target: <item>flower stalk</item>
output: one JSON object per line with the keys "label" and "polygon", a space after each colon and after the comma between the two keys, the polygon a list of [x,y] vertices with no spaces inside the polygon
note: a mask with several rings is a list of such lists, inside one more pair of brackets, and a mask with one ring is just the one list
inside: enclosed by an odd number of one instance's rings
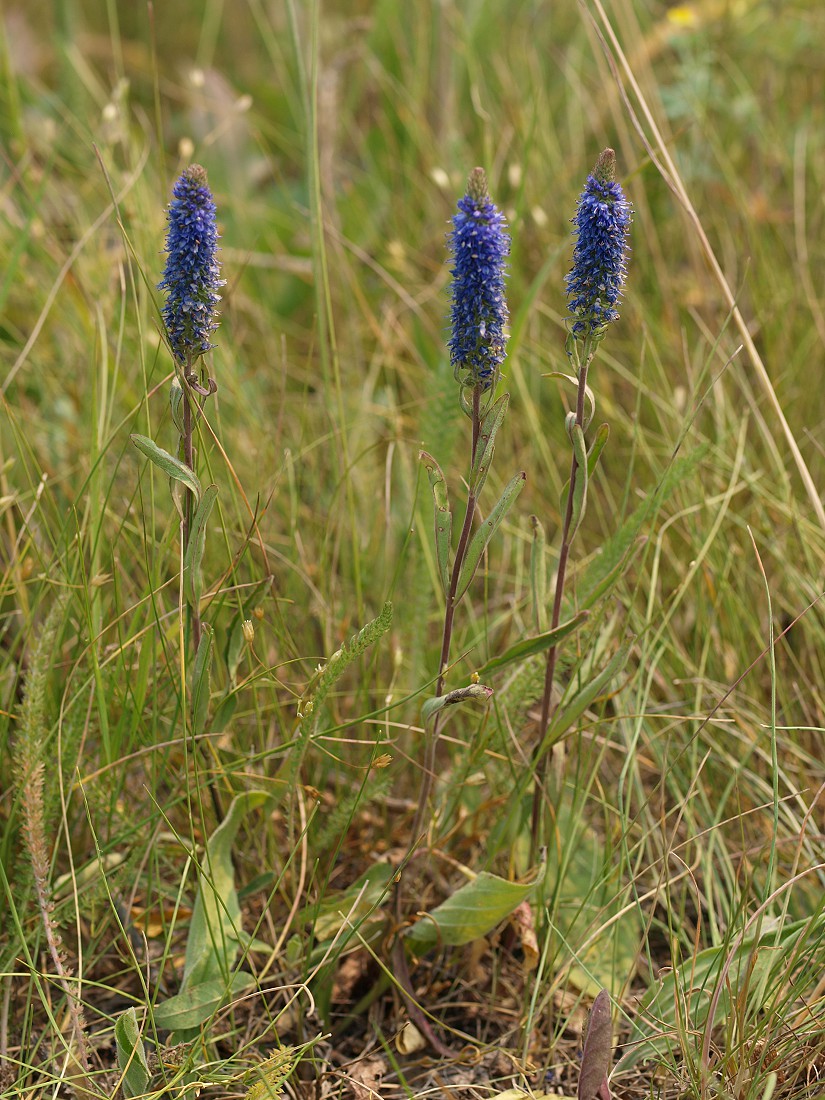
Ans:
{"label": "flower stalk", "polygon": [[[478,461],[486,413],[492,411],[494,394],[506,353],[506,327],[508,312],[505,294],[506,261],[510,245],[505,218],[490,198],[484,170],[476,167],[469,175],[466,193],[459,203],[447,241],[453,258],[452,276],[451,335],[448,344],[462,408],[471,421],[470,462],[466,507],[461,530],[445,591],[445,611],[435,695],[443,696],[449,663],[455,611],[466,589],[462,584],[479,494],[489,471],[489,459],[483,467]],[[429,809],[437,746],[444,711],[438,711],[426,745],[421,790],[413,830],[413,844],[419,841]]]}
{"label": "flower stalk", "polygon": [[[408,859],[413,856],[424,835],[431,812],[431,800],[440,730],[446,706],[471,698],[487,698],[493,691],[479,684],[445,695],[456,608],[470,585],[490,537],[524,485],[524,473],[514,476],[482,528],[472,532],[479,497],[490,469],[496,434],[506,414],[509,394],[496,399],[495,392],[506,350],[506,324],[508,315],[504,289],[509,242],[504,216],[490,199],[484,170],[477,168],[470,174],[466,193],[459,202],[448,241],[453,260],[450,355],[459,391],[459,404],[471,421],[470,458],[465,515],[454,553],[451,544],[452,518],[445,478],[435,459],[424,451],[420,457],[426,465],[434,497],[436,558],[446,601],[435,695],[424,707],[425,743],[421,787],[412,830]],[[392,947],[393,965],[410,1017],[434,1049],[447,1056],[449,1052],[416,1002],[402,938],[397,935]],[[395,906],[399,931],[405,922],[399,876],[396,887]]]}
{"label": "flower stalk", "polygon": [[[176,375],[170,396],[173,417],[179,432],[179,453],[185,464],[196,474],[196,456],[193,437],[195,419],[207,397],[217,391],[217,385],[201,365],[202,356],[215,346],[210,338],[217,326],[218,289],[223,285],[217,255],[218,238],[215,203],[208,184],[206,171],[199,165],[190,165],[180,176],[173,187],[173,199],[168,209],[168,228],[166,240],[167,261],[158,289],[165,291],[166,297],[162,312],[169,344],[174,358]],[[186,492],[182,505],[182,544],[185,559],[191,542],[195,502],[191,492]],[[198,598],[190,601],[189,619],[195,652],[201,643],[201,624]]]}
{"label": "flower stalk", "polygon": [[[550,630],[556,629],[560,623],[571,546],[583,515],[585,497],[577,483],[583,478],[585,490],[588,476],[587,463],[582,464],[574,436],[582,440],[590,419],[585,417],[588,371],[609,324],[619,317],[617,309],[625,283],[627,271],[628,239],[632,209],[615,177],[616,159],[613,149],[604,149],[580,196],[574,221],[576,241],[573,254],[573,267],[565,280],[571,317],[567,351],[577,382],[575,414],[568,414],[568,433],[573,444],[569,485],[562,527]],[[531,829],[531,852],[535,860],[542,841],[542,806],[547,769],[547,754],[544,742],[553,715],[552,694],[558,655],[558,645],[548,648],[537,745],[535,752],[535,777]]]}

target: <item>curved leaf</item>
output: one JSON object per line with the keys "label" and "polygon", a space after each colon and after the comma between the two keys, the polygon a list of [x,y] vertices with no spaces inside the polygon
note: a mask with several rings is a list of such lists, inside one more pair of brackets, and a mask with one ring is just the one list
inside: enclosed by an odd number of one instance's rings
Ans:
{"label": "curved leaf", "polygon": [[505,417],[509,404],[510,395],[505,393],[495,401],[485,414],[481,422],[478,441],[471,473],[470,484],[475,496],[479,494],[486,480],[492,461],[495,445],[495,437]]}
{"label": "curved leaf", "polygon": [[572,618],[554,629],[521,641],[508,648],[504,653],[486,662],[476,670],[479,676],[485,676],[489,673],[516,661],[520,661],[560,643],[565,638],[574,631],[588,618],[589,612],[585,611],[580,611]]}
{"label": "curved leaf", "polygon": [[522,471],[513,477],[505,488],[501,497],[485,521],[472,538],[460,571],[454,601],[458,602],[466,591],[474,576],[484,550],[503,519],[514,503],[525,484],[526,474]]}
{"label": "curved leaf", "polygon": [[130,437],[135,446],[149,459],[171,478],[182,483],[193,493],[199,504],[202,494],[201,483],[193,471],[183,462],[159,446],[151,439],[145,436],[134,433]]}
{"label": "curved leaf", "polygon": [[195,606],[199,604],[202,586],[201,565],[205,547],[206,528],[207,522],[218,493],[217,485],[211,484],[204,492],[193,518],[188,542],[184,556],[184,589],[191,605]]}
{"label": "curved leaf", "polygon": [[[586,430],[595,412],[596,405],[594,393],[589,385],[585,385],[585,393],[587,401],[589,404],[589,412],[585,414],[583,427]],[[578,391],[579,381],[577,376],[563,372],[555,371],[543,376],[568,381]]]}
{"label": "curved leaf", "polygon": [[574,695],[570,701],[559,707],[549,725],[540,747],[541,754],[568,732],[594,700],[606,689],[610,682],[623,668],[629,656],[635,637],[631,637],[624,642],[605,668]]}

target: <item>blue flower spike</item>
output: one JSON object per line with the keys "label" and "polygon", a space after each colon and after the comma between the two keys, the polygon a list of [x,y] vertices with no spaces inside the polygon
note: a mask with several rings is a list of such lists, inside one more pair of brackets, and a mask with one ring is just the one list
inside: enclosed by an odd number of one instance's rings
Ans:
{"label": "blue flower spike", "polygon": [[478,387],[482,393],[495,386],[506,354],[506,326],[508,315],[505,293],[506,261],[511,246],[505,218],[490,198],[484,169],[474,168],[469,177],[466,194],[458,203],[458,212],[452,219],[453,228],[448,238],[453,264],[450,353],[455,375],[463,390]]}
{"label": "blue flower spike", "polygon": [[174,185],[173,199],[168,208],[168,230],[166,240],[167,263],[158,289],[166,291],[166,300],[162,310],[171,349],[177,362],[190,375],[193,361],[214,347],[209,338],[218,325],[216,310],[220,297],[217,291],[225,283],[220,278],[220,268],[216,257],[218,236],[215,205],[204,168],[194,164],[185,169]]}
{"label": "blue flower spike", "polygon": [[619,317],[616,307],[622,295],[627,273],[628,238],[632,215],[632,208],[616,178],[616,157],[613,149],[608,148],[601,153],[578,201],[574,220],[576,240],[573,256],[573,266],[566,279],[569,309],[573,319],[572,334],[576,340],[588,340],[592,343],[601,339],[608,325]]}

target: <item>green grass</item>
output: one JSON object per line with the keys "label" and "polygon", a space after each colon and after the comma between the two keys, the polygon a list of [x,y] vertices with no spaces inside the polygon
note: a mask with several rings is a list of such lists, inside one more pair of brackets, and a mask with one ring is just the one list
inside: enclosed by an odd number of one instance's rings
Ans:
{"label": "green grass", "polygon": [[[614,1003],[614,1096],[808,1100],[825,1095],[823,760],[825,536],[815,489],[825,478],[819,395],[825,332],[825,106],[821,95],[825,17],[816,3],[702,2],[683,9],[620,0],[589,6],[496,0],[453,3],[154,5],[63,3],[6,7],[0,85],[2,172],[0,346],[0,1088],[5,1098],[134,1094],[141,1056],[119,1064],[114,1029],[143,1037],[150,1094],[176,1096],[200,1083],[206,1096],[355,1095],[352,1076],[386,1095],[492,1096],[510,1087],[575,1095],[583,1013],[603,985]],[[390,953],[396,930],[390,868],[408,855],[425,751],[420,707],[435,685],[444,608],[432,540],[432,503],[419,449],[439,459],[458,511],[469,442],[445,350],[448,285],[444,233],[470,168],[482,164],[511,225],[511,336],[504,378],[512,400],[480,506],[486,514],[515,470],[529,476],[456,617],[448,689],[533,632],[530,514],[542,517],[552,579],[570,452],[563,424],[571,393],[546,374],[566,368],[564,276],[571,260],[570,218],[584,178],[602,147],[613,145],[635,214],[627,298],[589,376],[611,432],[573,552],[567,595],[571,613],[631,547],[626,568],[560,655],[559,684],[582,687],[633,636],[628,664],[551,751],[552,830],[541,887],[528,894],[539,957],[516,922],[461,943],[414,932],[413,988],[462,1066],[395,1044],[407,1016]],[[225,296],[210,370],[220,385],[200,427],[200,476],[220,488],[206,543],[203,618],[215,631],[209,711],[194,722],[180,590],[179,526],[165,480],[129,442],[134,431],[174,448],[157,293],[170,184],[190,158],[206,166],[219,209]],[[481,871],[529,884],[532,762],[543,669],[536,657],[491,674],[492,702],[454,708],[439,745],[429,850],[403,867],[403,917],[436,910]],[[391,600],[393,619],[329,662]],[[190,1015],[169,1026],[182,986]],[[54,908],[44,921],[40,885]]]}

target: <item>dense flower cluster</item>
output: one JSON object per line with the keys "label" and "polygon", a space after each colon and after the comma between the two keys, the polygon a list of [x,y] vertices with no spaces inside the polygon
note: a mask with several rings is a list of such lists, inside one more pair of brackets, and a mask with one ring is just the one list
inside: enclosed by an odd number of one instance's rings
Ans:
{"label": "dense flower cluster", "polygon": [[631,222],[632,208],[615,177],[615,152],[607,148],[601,155],[580,196],[574,221],[577,240],[574,249],[573,266],[566,280],[570,311],[574,318],[573,332],[576,337],[598,336],[608,324],[618,318],[617,305],[621,297],[627,270],[628,235]]}
{"label": "dense flower cluster", "polygon": [[158,289],[167,291],[163,314],[171,347],[176,358],[182,364],[190,362],[214,346],[210,341],[210,335],[217,327],[216,306],[220,298],[216,290],[223,285],[216,256],[218,236],[216,222],[216,209],[204,169],[198,165],[191,165],[182,174],[173,187],[173,198],[168,211],[168,231],[166,241],[167,263]]}
{"label": "dense flower cluster", "polygon": [[454,258],[452,296],[450,353],[456,376],[463,385],[480,385],[484,391],[494,384],[505,355],[506,337],[504,331],[508,316],[504,289],[505,269],[510,243],[505,218],[488,196],[485,173],[477,167],[470,175],[467,193],[458,203],[458,213],[452,218],[453,226],[448,241]]}

